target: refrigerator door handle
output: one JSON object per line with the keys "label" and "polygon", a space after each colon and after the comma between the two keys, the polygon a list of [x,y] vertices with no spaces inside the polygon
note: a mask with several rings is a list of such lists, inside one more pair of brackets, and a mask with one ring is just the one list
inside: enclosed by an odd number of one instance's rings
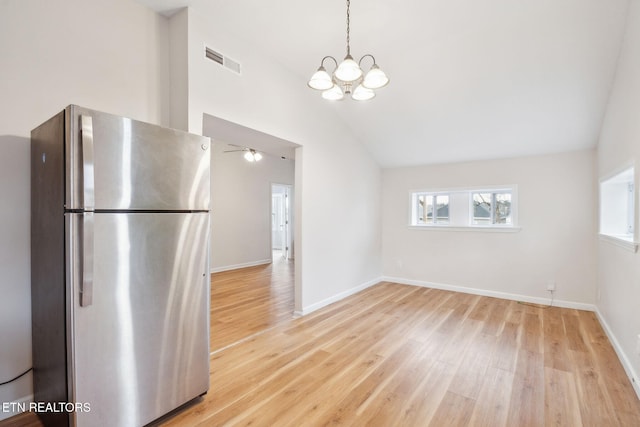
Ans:
{"label": "refrigerator door handle", "polygon": [[82,252],[83,256],[82,261],[82,270],[81,277],[82,283],[80,291],[80,306],[84,307],[92,305],[93,289],[94,245],[94,216],[93,212],[86,212],[83,214],[82,233]]}
{"label": "refrigerator door handle", "polygon": [[83,191],[83,195],[84,211],[93,211],[95,207],[94,188],[94,148],[93,129],[92,116],[81,115],[82,156]]}

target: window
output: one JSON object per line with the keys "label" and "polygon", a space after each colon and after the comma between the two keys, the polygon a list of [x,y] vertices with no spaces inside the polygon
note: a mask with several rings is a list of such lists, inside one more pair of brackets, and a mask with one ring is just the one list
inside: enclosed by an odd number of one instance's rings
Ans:
{"label": "window", "polygon": [[409,225],[419,228],[475,230],[517,231],[517,188],[514,184],[509,186],[470,188],[461,188],[437,190],[414,191],[410,193],[410,206]]}
{"label": "window", "polygon": [[498,225],[512,225],[511,204],[511,192],[502,191],[498,192],[471,192],[472,214],[471,225],[483,225],[487,226]]}
{"label": "window", "polygon": [[604,235],[632,242],[634,238],[635,207],[634,200],[634,168],[631,167],[609,178],[605,179],[600,182],[600,233]]}
{"label": "window", "polygon": [[443,225],[449,223],[449,194],[414,193],[412,207],[413,205],[412,225],[417,225],[438,224]]}

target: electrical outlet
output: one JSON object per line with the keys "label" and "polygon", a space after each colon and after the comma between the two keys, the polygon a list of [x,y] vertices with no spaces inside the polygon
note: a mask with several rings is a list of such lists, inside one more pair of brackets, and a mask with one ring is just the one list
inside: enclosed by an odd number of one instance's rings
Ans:
{"label": "electrical outlet", "polygon": [[555,291],[556,284],[554,280],[549,280],[547,283],[547,291],[551,292]]}
{"label": "electrical outlet", "polygon": [[640,335],[638,335],[637,340],[636,348],[636,352],[639,356],[640,354]]}

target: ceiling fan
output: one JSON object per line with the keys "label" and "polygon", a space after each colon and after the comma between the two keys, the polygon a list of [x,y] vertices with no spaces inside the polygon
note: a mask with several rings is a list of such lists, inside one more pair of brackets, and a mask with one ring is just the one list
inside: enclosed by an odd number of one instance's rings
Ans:
{"label": "ceiling fan", "polygon": [[228,145],[239,148],[237,149],[224,151],[224,153],[241,152],[245,152],[244,157],[247,161],[251,162],[255,162],[259,161],[263,158],[263,154],[252,148],[239,146],[234,144],[228,144]]}

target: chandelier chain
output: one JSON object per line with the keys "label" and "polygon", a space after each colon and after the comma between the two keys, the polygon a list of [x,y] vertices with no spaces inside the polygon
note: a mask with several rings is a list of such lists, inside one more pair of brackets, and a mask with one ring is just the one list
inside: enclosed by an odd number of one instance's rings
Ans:
{"label": "chandelier chain", "polygon": [[349,57],[350,53],[350,0],[347,0],[347,35],[346,39],[347,43],[347,54]]}

